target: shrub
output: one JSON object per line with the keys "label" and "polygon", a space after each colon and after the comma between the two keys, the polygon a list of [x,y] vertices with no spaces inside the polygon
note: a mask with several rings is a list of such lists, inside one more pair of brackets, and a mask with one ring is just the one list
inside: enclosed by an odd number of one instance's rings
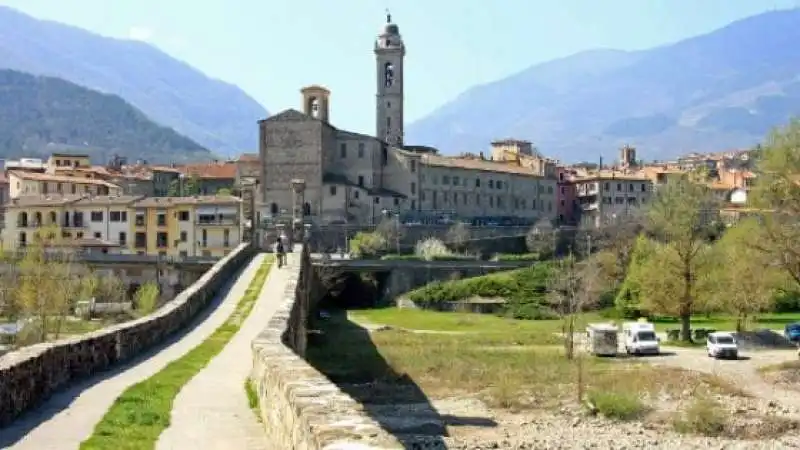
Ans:
{"label": "shrub", "polygon": [[712,399],[706,398],[697,398],[691,405],[691,406],[677,416],[673,422],[673,426],[676,431],[684,433],[693,433],[708,436],[718,436],[724,431],[727,423],[727,416],[718,402]]}
{"label": "shrub", "polygon": [[415,254],[425,260],[429,261],[438,258],[451,255],[452,253],[442,241],[435,238],[430,238],[417,242],[415,249]]}
{"label": "shrub", "polygon": [[631,393],[608,391],[599,391],[595,390],[589,392],[587,397],[589,401],[596,409],[599,413],[605,417],[618,420],[629,420],[634,419],[641,415],[644,411],[645,407],[638,395]]}
{"label": "shrub", "polygon": [[496,254],[491,260],[498,261],[537,261],[541,259],[539,253],[525,253],[523,254]]}
{"label": "shrub", "polygon": [[386,240],[382,234],[376,233],[358,232],[349,242],[350,253],[353,258],[372,258],[377,256],[386,246]]}

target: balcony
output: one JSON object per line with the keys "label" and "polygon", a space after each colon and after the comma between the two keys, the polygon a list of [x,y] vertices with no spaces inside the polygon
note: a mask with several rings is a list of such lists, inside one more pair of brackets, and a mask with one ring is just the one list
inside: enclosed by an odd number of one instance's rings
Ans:
{"label": "balcony", "polygon": [[240,224],[240,220],[237,218],[221,218],[223,219],[206,220],[202,219],[198,219],[196,224],[199,226],[237,226]]}

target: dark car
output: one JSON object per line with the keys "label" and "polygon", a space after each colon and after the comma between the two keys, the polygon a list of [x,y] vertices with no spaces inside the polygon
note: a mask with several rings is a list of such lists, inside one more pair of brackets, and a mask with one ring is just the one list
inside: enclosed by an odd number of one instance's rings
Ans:
{"label": "dark car", "polygon": [[800,342],[800,322],[797,323],[789,324],[785,326],[784,334],[787,339],[792,342],[796,343]]}

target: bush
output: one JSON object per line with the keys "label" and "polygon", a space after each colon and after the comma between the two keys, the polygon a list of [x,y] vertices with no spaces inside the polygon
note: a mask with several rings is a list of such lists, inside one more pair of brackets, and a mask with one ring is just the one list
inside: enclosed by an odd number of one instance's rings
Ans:
{"label": "bush", "polygon": [[774,312],[780,313],[800,311],[800,292],[794,291],[785,291],[781,290],[775,293],[773,301],[774,303]]}
{"label": "bush", "polygon": [[547,282],[553,266],[549,263],[543,263],[532,267],[501,272],[476,277],[450,281],[443,281],[435,282],[409,292],[407,298],[420,306],[459,301],[473,297],[490,298],[504,298],[507,302],[504,313],[511,316],[537,318],[553,316],[546,307]]}
{"label": "bush", "polygon": [[608,418],[619,420],[631,420],[637,418],[645,411],[645,407],[640,398],[636,395],[632,393],[628,393],[609,391],[590,391],[587,398],[600,414]]}
{"label": "bush", "polygon": [[727,422],[727,416],[719,403],[713,399],[705,398],[698,398],[692,403],[693,404],[673,420],[673,426],[676,431],[684,433],[693,433],[708,436],[718,436],[725,430]]}
{"label": "bush", "polygon": [[519,261],[537,261],[541,259],[539,253],[527,253],[523,254],[496,254],[491,260],[498,261],[512,261],[510,262]]}
{"label": "bush", "polygon": [[379,253],[385,249],[386,245],[386,240],[381,234],[377,233],[358,232],[349,242],[350,253],[353,258],[375,258]]}
{"label": "bush", "polygon": [[452,253],[442,241],[434,238],[430,238],[417,242],[414,253],[423,259],[428,261],[445,256],[450,256]]}
{"label": "bush", "polygon": [[422,259],[420,256],[411,254],[412,255],[406,254],[388,254],[382,256],[380,260],[409,260],[418,261]]}

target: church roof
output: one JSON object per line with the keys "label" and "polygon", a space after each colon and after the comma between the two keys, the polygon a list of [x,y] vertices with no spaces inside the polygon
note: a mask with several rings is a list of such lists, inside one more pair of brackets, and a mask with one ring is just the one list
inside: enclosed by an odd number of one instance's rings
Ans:
{"label": "church roof", "polygon": [[290,108],[268,117],[264,119],[259,120],[259,124],[260,123],[275,121],[306,121],[317,120],[295,109]]}

